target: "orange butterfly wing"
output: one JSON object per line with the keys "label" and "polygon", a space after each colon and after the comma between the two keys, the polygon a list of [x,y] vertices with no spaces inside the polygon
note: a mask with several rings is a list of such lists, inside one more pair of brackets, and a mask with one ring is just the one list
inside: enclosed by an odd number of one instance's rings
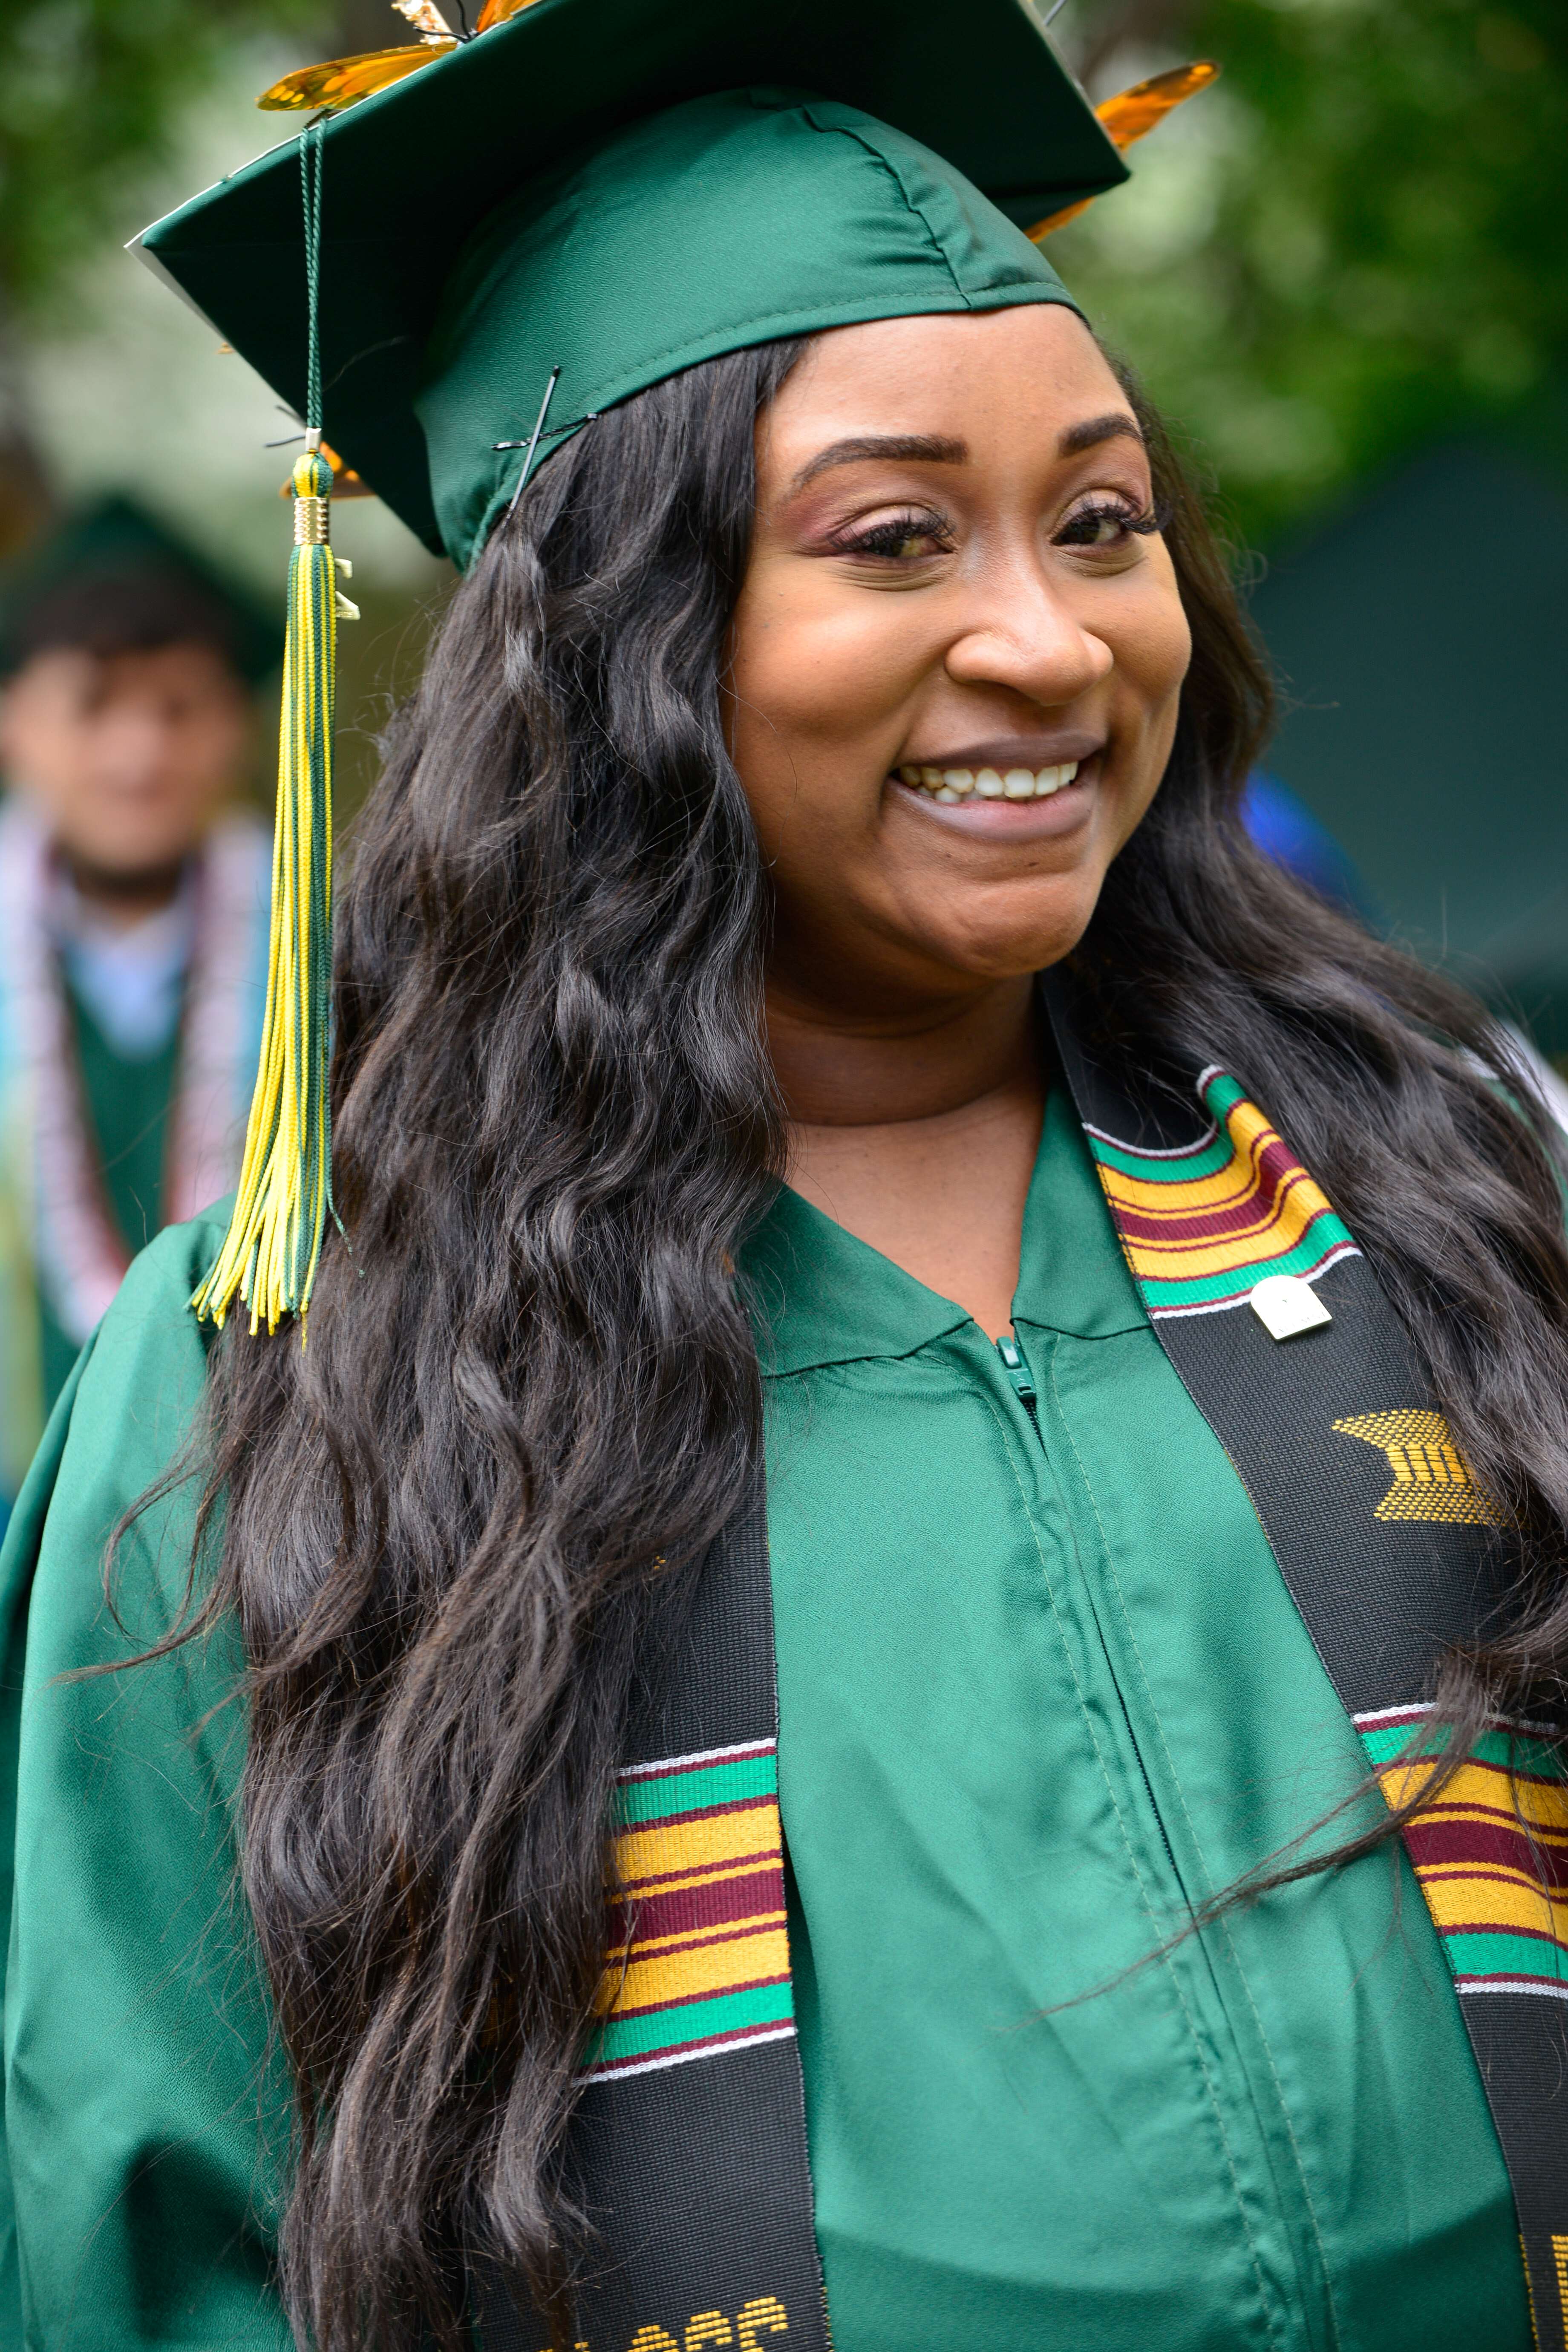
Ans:
{"label": "orange butterfly wing", "polygon": [[1221,68],[1214,61],[1202,60],[1156,75],[1103,101],[1095,111],[1117,149],[1123,150],[1146,135],[1173,110],[1215,80]]}
{"label": "orange butterfly wing", "polygon": [[322,452],[334,471],[331,496],[335,501],[347,498],[373,498],[377,495],[330,445],[323,442]]}
{"label": "orange butterfly wing", "polygon": [[532,4],[532,0],[485,0],[475,27],[476,33],[482,33],[510,19]]}
{"label": "orange butterfly wing", "polygon": [[271,86],[256,102],[267,110],[339,110],[387,87],[455,49],[458,43],[453,38],[350,57],[293,72]]}
{"label": "orange butterfly wing", "polygon": [[[1101,102],[1095,112],[1118,151],[1123,151],[1156,127],[1173,109],[1212,83],[1221,71],[1218,64],[1205,59],[1156,75]],[[1095,199],[1085,198],[1034,225],[1026,233],[1037,243],[1082,214]]]}
{"label": "orange butterfly wing", "polygon": [[1066,207],[1034,226],[1026,232],[1032,241],[1038,242],[1086,212],[1096,199],[1089,196]]}

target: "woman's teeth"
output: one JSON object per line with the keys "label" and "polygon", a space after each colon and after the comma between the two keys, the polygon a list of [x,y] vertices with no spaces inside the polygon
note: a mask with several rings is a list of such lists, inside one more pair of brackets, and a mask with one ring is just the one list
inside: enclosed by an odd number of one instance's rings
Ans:
{"label": "woman's teeth", "polygon": [[903,764],[897,771],[899,781],[943,803],[953,803],[973,796],[983,799],[1031,800],[1051,796],[1075,779],[1080,761],[1035,769],[983,767],[977,770]]}

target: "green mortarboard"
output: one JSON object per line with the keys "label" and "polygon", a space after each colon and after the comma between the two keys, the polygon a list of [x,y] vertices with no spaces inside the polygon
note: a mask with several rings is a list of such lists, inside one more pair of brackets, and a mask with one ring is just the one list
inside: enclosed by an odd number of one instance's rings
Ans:
{"label": "green mortarboard", "polygon": [[[1116,148],[1017,0],[798,0],[756,11],[726,0],[540,0],[329,122],[321,135],[319,323],[326,439],[426,541],[468,569],[514,491],[551,373],[561,370],[540,449],[547,455],[594,413],[700,360],[752,344],[871,318],[1069,299],[1023,227],[1128,176]],[[147,230],[139,247],[301,414],[307,393],[307,319],[299,142],[290,141]]]}
{"label": "green mortarboard", "polygon": [[282,613],[230,577],[134,501],[115,493],[84,506],[26,551],[0,576],[0,676],[8,675],[42,646],[86,641],[70,634],[78,627],[91,635],[107,610],[93,590],[131,591],[114,597],[121,614],[142,585],[164,626],[188,614],[193,634],[223,647],[241,676],[257,684],[275,669],[282,651]]}

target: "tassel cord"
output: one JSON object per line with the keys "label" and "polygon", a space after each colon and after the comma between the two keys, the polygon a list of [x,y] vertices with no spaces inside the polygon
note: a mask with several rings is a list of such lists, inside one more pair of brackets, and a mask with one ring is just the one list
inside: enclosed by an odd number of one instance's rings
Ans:
{"label": "tassel cord", "polygon": [[321,129],[312,125],[300,140],[309,327],[306,448],[293,468],[295,544],[290,560],[281,712],[268,985],[260,1064],[249,1114],[239,1184],[228,1231],[216,1262],[192,1300],[196,1312],[221,1326],[237,1297],[248,1311],[251,1332],[297,1315],[303,1331],[329,1213],[337,1221],[331,1180],[331,792],[337,620],[355,614],[337,590],[338,565],[330,545],[331,462],[321,448],[320,259],[321,194]]}

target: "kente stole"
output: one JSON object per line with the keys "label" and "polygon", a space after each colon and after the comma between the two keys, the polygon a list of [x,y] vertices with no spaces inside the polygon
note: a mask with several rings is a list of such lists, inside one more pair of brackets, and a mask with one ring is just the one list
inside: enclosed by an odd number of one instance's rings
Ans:
{"label": "kente stole", "polygon": [[[601,2021],[584,2054],[584,2084],[568,2139],[568,2187],[597,2233],[579,2274],[577,2352],[831,2352],[816,2242],[785,1924],[784,1865],[777,1793],[777,1706],[765,1506],[761,1488],[692,1580],[669,1591],[643,1662],[647,1697],[636,1713],[618,1797],[615,1862],[622,1898],[609,1915]],[[493,2275],[480,2286],[483,2352],[543,2352],[546,2328],[519,2315]]]}
{"label": "kente stole", "polygon": [[[1351,1234],[1314,1181],[1233,1076],[1213,1066],[1195,1074],[1187,1103],[1132,1099],[1083,1049],[1065,980],[1051,974],[1044,988],[1058,1053],[1128,1262],[1167,1356],[1245,1485],[1293,1599],[1391,1803],[1402,1802],[1424,1768],[1401,1760],[1424,1722],[1444,1652],[1504,1620],[1511,1562],[1492,1507],[1472,1482],[1405,1331]],[[1568,1787],[1536,1727],[1499,1722],[1405,1842],[1450,1964],[1515,2195],[1537,2342],[1543,2352],[1568,2348]],[[1247,1304],[1257,1283],[1279,1274],[1311,1283],[1332,1321],[1277,1341]]]}
{"label": "kente stole", "polygon": [[[777,1715],[764,1498],[759,1493],[689,1586],[669,1595],[621,1778],[605,1988],[567,2150],[570,2181],[596,2233],[578,2279],[577,2352],[832,2352],[814,2227],[802,2079],[793,2019],[776,1770]],[[1405,1335],[1347,1226],[1237,1080],[1216,1066],[1194,1074],[1188,1095],[1134,1101],[1080,1046],[1065,982],[1052,974],[1044,991],[1065,1073],[1133,1277],[1169,1359],[1247,1487],[1289,1591],[1391,1804],[1402,1801],[1443,1652],[1497,1620],[1509,1585],[1508,1545],[1455,1445]],[[1513,2187],[1540,2352],[1568,2352],[1568,1788],[1539,1727],[1499,1722],[1405,1842],[1448,1958]],[[1277,1341],[1247,1304],[1258,1282],[1281,1274],[1311,1285],[1332,1319]],[[542,2352],[547,2335],[491,2278],[481,2296],[484,2352]]]}

